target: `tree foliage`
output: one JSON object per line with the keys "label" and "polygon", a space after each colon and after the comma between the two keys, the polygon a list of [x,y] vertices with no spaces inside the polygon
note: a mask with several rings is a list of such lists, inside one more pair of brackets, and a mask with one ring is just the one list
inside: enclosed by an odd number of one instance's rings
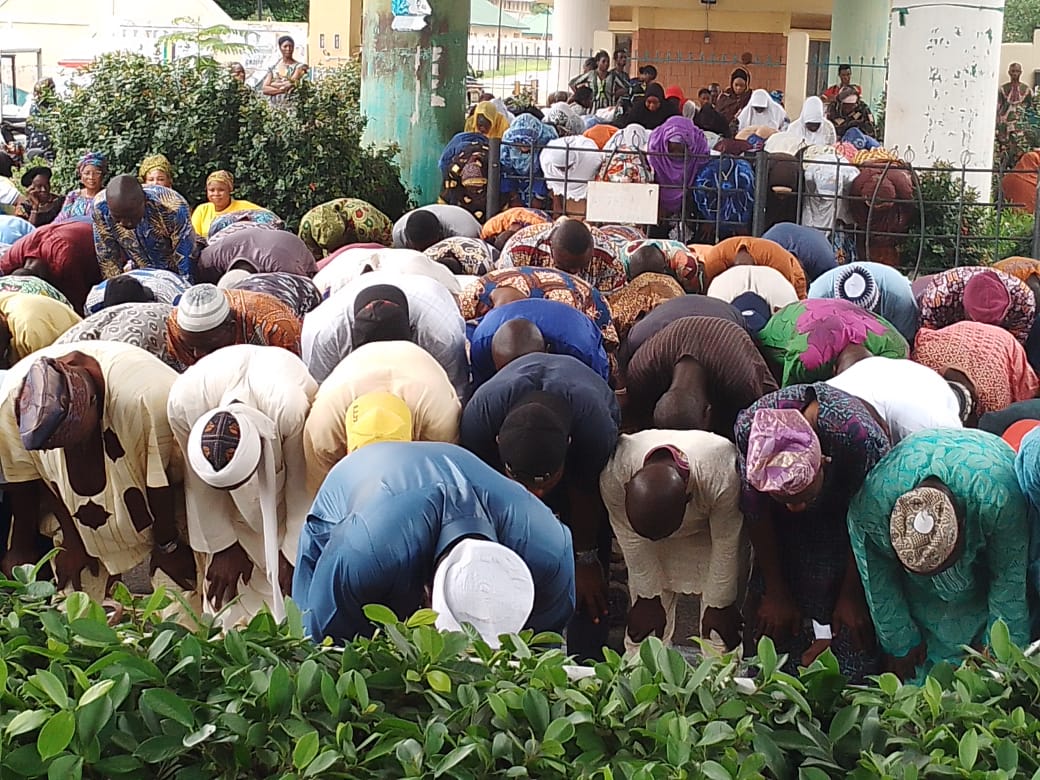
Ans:
{"label": "tree foliage", "polygon": [[1040,28],[1040,0],[1007,0],[1004,11],[1003,41],[1028,43],[1032,42],[1034,29]]}
{"label": "tree foliage", "polygon": [[[309,0],[261,0],[262,19],[286,22],[308,22]],[[257,0],[217,0],[218,4],[228,15],[237,20],[257,19],[258,4]]]}
{"label": "tree foliage", "polygon": [[136,173],[143,157],[163,152],[173,164],[175,188],[193,205],[205,201],[205,177],[215,169],[228,169],[236,178],[236,195],[273,210],[293,226],[313,206],[337,197],[356,197],[367,200],[393,218],[406,211],[409,202],[393,158],[397,150],[375,150],[360,143],[365,121],[359,110],[360,72],[356,64],[335,70],[315,82],[303,82],[290,102],[277,107],[229,77],[225,69],[209,59],[158,63],[137,55],[107,55],[89,68],[90,85],[73,91],[69,97],[57,100],[40,118],[57,147],[57,181],[69,188],[76,184],[75,166],[80,154],[93,149],[108,155],[111,173]]}

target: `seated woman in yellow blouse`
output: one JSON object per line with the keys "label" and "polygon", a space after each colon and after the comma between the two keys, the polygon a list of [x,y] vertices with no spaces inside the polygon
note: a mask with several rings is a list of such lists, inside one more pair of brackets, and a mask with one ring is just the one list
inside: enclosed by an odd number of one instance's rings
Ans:
{"label": "seated woman in yellow blouse", "polygon": [[206,181],[207,202],[198,206],[193,212],[191,221],[196,234],[205,238],[214,219],[220,216],[237,211],[261,209],[262,207],[247,201],[233,198],[234,180],[232,174],[225,170],[219,170],[210,174]]}

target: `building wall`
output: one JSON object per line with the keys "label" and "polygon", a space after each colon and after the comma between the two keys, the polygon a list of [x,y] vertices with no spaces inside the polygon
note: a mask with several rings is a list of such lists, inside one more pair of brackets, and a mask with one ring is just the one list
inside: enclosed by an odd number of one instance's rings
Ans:
{"label": "building wall", "polygon": [[310,64],[318,66],[326,65],[334,66],[348,60],[361,49],[361,0],[311,0],[309,11],[309,36]]}
{"label": "building wall", "polygon": [[705,30],[659,29],[638,28],[633,35],[633,73],[641,64],[653,64],[657,69],[659,82],[666,87],[673,84],[679,85],[689,97],[695,96],[697,90],[713,82],[726,86],[734,68],[738,67],[740,56],[746,52],[753,54],[753,63],[746,67],[752,74],[752,87],[773,90],[785,90],[787,77],[786,70],[787,38],[782,32],[710,32],[710,42],[704,43]]}
{"label": "building wall", "polygon": [[1040,71],[1040,30],[1035,30],[1032,43],[1004,43],[1001,48],[1000,69],[1000,83],[1008,82],[1007,70],[1011,63],[1017,62],[1023,66],[1022,82],[1034,87],[1038,85],[1038,80],[1034,79],[1034,71]]}

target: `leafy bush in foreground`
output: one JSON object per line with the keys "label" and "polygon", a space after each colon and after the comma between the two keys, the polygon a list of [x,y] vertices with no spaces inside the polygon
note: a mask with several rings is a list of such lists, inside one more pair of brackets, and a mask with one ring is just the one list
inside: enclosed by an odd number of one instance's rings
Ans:
{"label": "leafy bush in foreground", "polygon": [[262,614],[245,629],[222,636],[208,624],[192,630],[164,621],[160,612],[168,600],[160,593],[134,604],[125,589],[118,596],[127,609],[114,628],[101,608],[77,593],[62,601],[25,566],[12,581],[0,581],[0,777],[7,778],[148,778],[152,780],[444,777],[695,778],[961,777],[1000,778],[1038,776],[1040,665],[1011,645],[1001,623],[993,630],[992,659],[974,654],[962,669],[940,668],[924,687],[902,686],[889,674],[867,688],[848,688],[828,653],[796,679],[778,672],[779,659],[768,640],[759,644],[758,675],[748,684],[735,680],[736,662],[725,658],[692,666],[653,639],[631,660],[612,654],[586,679],[571,681],[553,635],[513,637],[497,652],[467,633],[438,633],[427,610],[402,623],[381,606],[367,612],[382,627],[373,640],[360,640],[341,651],[304,640],[296,608],[281,627]]}

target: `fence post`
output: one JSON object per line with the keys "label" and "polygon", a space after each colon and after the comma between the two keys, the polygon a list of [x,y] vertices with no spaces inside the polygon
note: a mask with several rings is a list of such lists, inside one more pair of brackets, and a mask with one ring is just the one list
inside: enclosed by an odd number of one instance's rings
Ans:
{"label": "fence post", "polygon": [[501,167],[500,163],[501,145],[501,138],[492,137],[488,139],[487,186],[487,194],[485,212],[486,219],[500,212],[500,199]]}
{"label": "fence post", "polygon": [[[1040,257],[1040,186],[1036,187],[1034,215],[1032,245],[1032,249],[1031,256],[1035,259]],[[1040,169],[1037,170],[1038,181],[1040,181]]]}
{"label": "fence post", "polygon": [[763,148],[756,153],[755,162],[755,188],[752,221],[752,236],[761,238],[765,229],[764,225],[766,213],[768,192],[768,157]]}

